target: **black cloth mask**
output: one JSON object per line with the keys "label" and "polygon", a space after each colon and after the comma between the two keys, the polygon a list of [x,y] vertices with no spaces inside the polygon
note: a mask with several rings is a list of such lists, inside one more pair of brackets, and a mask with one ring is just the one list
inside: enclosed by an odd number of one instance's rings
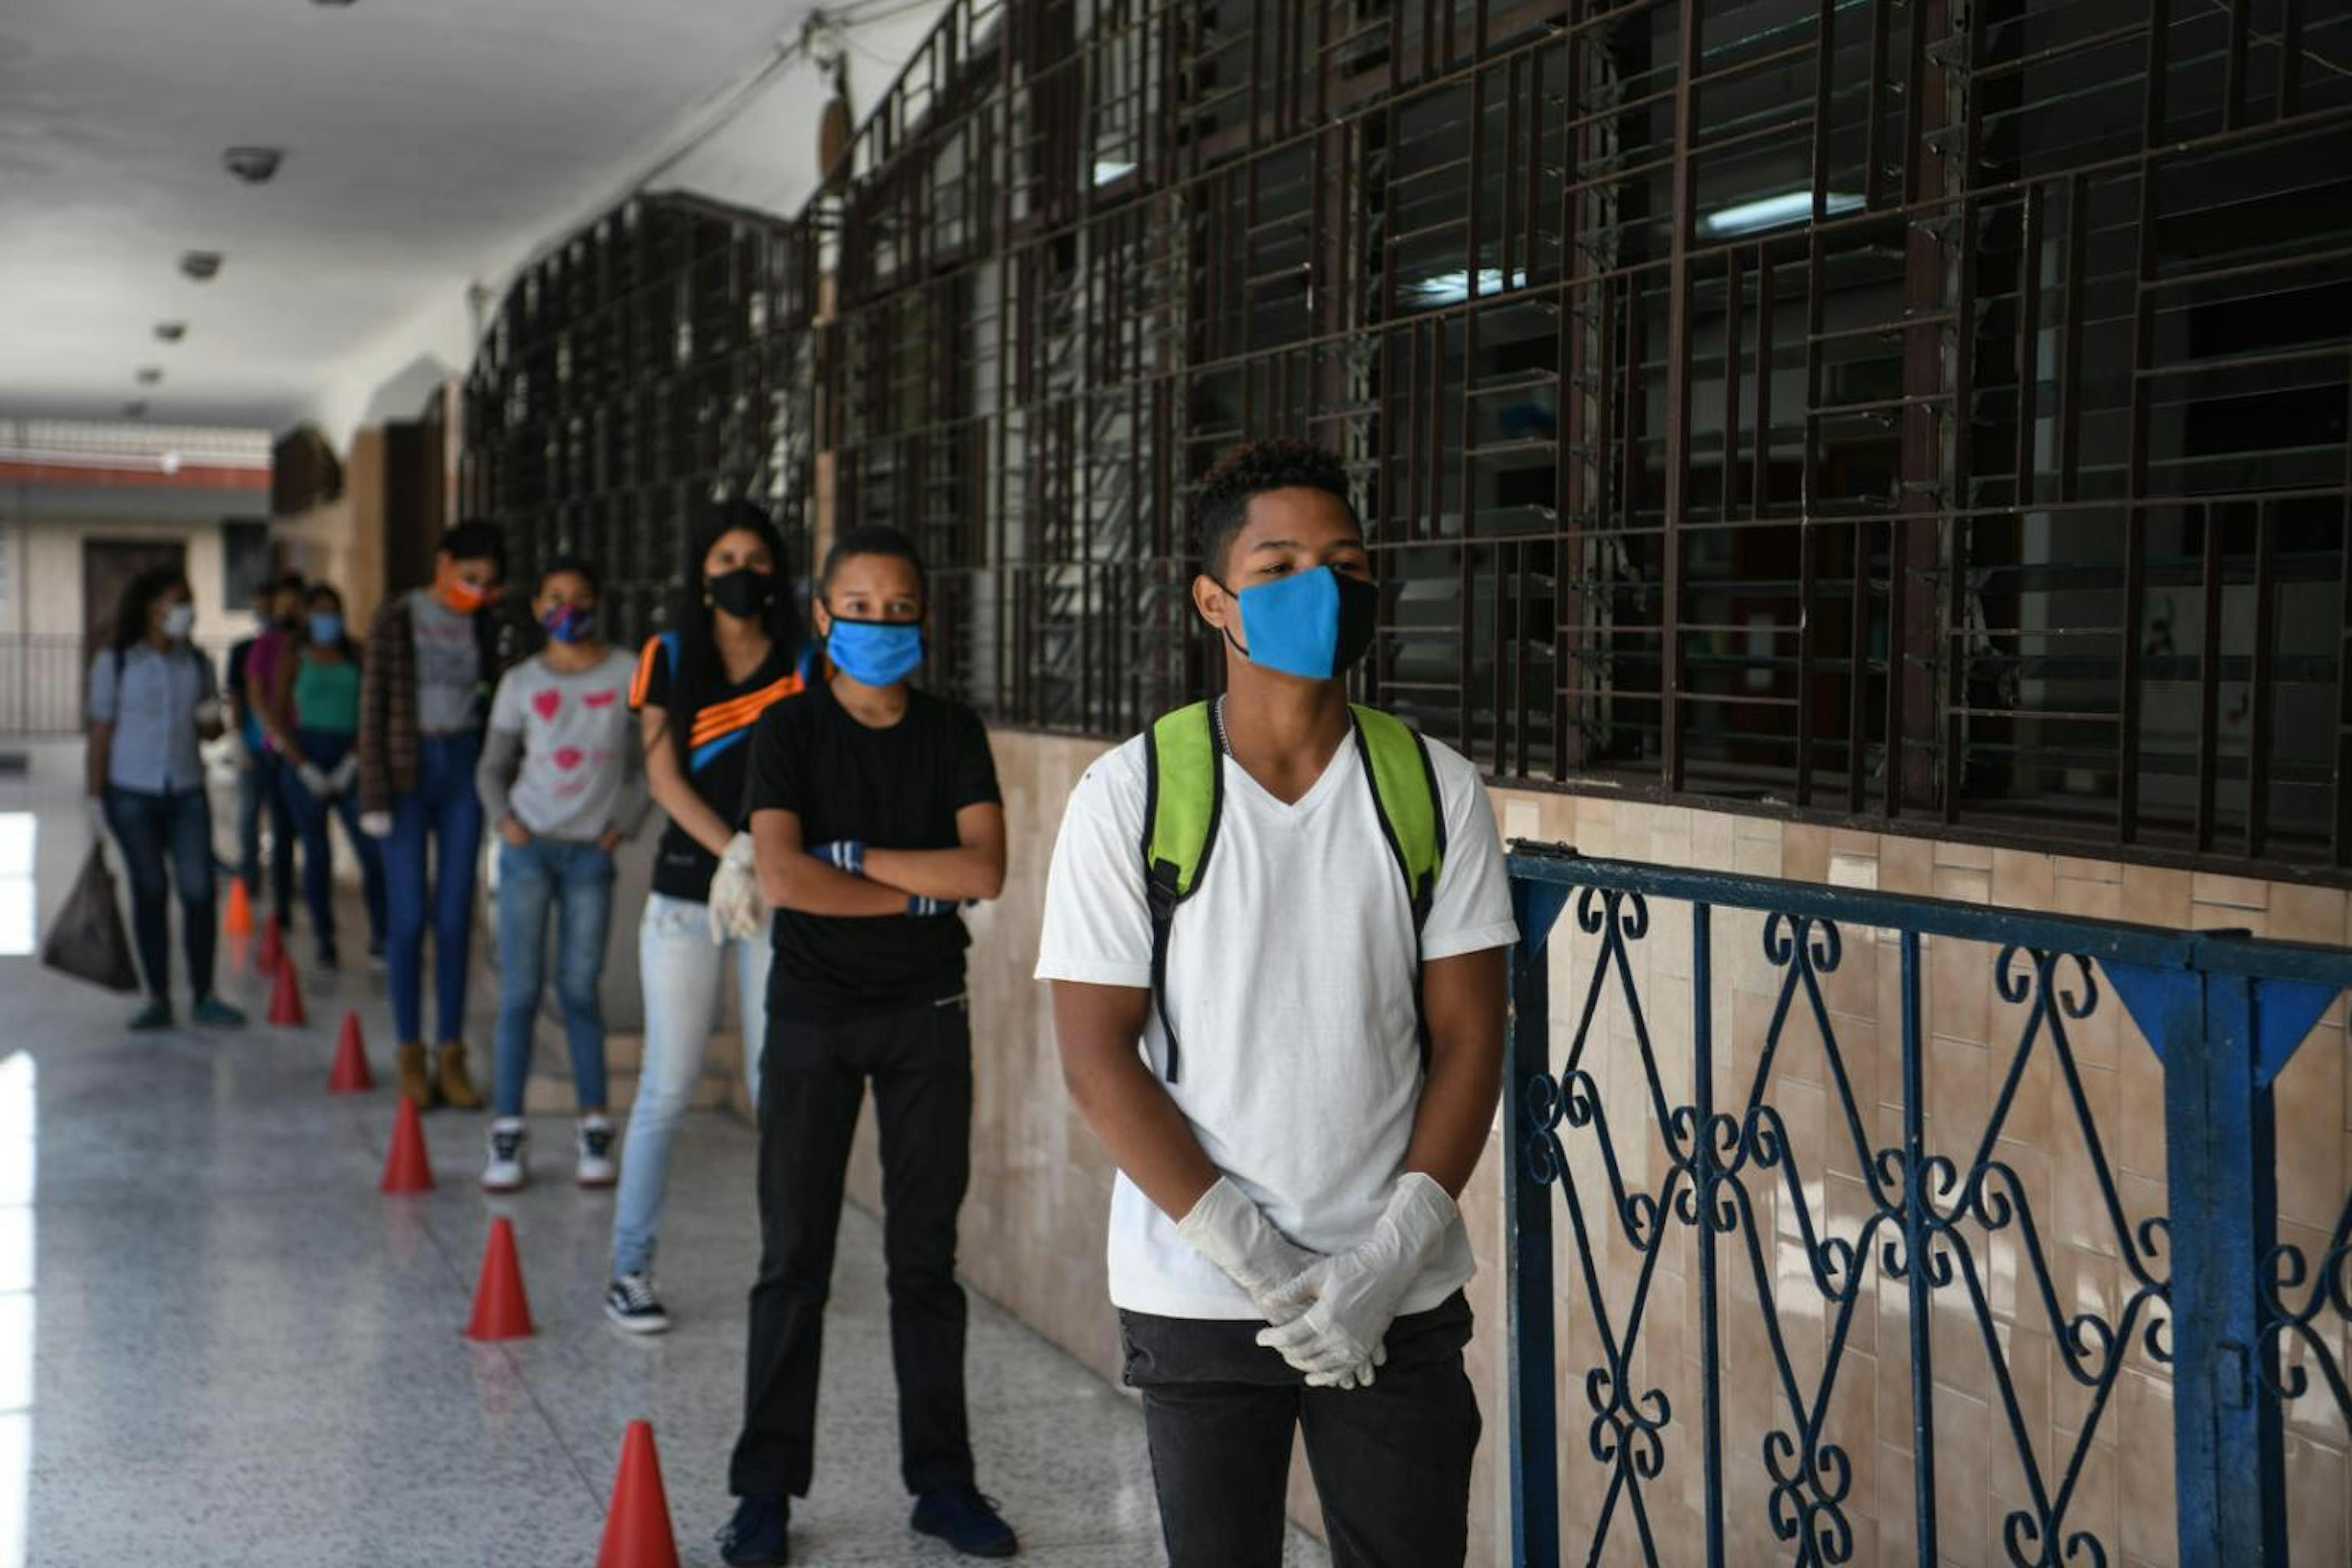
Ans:
{"label": "black cloth mask", "polygon": [[745,567],[707,580],[709,600],[724,612],[741,619],[762,619],[776,601],[777,588],[773,574],[760,572]]}

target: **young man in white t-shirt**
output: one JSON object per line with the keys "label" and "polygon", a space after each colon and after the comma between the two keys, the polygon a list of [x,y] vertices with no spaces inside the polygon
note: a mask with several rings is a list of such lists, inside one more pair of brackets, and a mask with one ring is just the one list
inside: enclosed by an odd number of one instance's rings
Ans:
{"label": "young man in white t-shirt", "polygon": [[1227,645],[1228,697],[1211,709],[1221,795],[1213,852],[1171,921],[1156,1006],[1153,925],[1142,856],[1153,787],[1142,738],[1097,763],[1072,794],[1051,872],[1038,976],[1051,982],[1066,1083],[1119,1168],[1109,1230],[1109,1291],[1119,1311],[1129,1384],[1141,1389],[1166,1543],[1173,1568],[1272,1568],[1280,1562],[1291,1435],[1302,1427],[1339,1567],[1444,1568],[1465,1553],[1469,1473],[1481,1421],[1463,1363],[1472,1252],[1454,1202],[1482,1152],[1499,1094],[1507,948],[1517,937],[1492,811],[1474,767],[1444,745],[1425,743],[1445,848],[1420,928],[1356,734],[1345,677],[1368,648],[1377,600],[1368,554],[1339,460],[1298,442],[1268,439],[1231,452],[1206,479],[1198,504],[1203,559],[1193,605]]}

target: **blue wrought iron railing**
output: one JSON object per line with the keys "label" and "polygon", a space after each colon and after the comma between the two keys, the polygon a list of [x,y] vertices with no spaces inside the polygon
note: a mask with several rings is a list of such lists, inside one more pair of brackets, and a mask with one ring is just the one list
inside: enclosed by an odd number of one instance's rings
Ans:
{"label": "blue wrought iron railing", "polygon": [[[2290,1534],[2287,1415],[2352,1427],[2352,1193],[2326,1236],[2280,1240],[2277,1078],[2352,977],[2352,952],[2217,931],[2188,931],[1727,873],[1578,857],[1565,848],[1517,845],[1509,863],[1522,941],[1514,956],[1507,1117],[1512,1531],[1516,1564],[1983,1562],[2075,1568],[2170,1558],[2185,1568],[2305,1568],[2345,1562],[2345,1524]],[[2124,1192],[2080,1044],[2109,996],[2139,1029],[2113,1036],[2126,1068],[2161,1082],[2162,1178]],[[1930,1041],[1984,961],[2015,1042],[1985,1048],[1982,1104],[1938,1100]],[[2129,1428],[2115,1395],[2126,1376],[2168,1403],[2173,1477],[2115,1473],[2162,1434]],[[1830,1004],[1861,943],[1894,959],[1868,1031]],[[1940,1451],[1958,1394],[1944,1377],[1964,1357],[1983,1392],[1975,1440]],[[1553,949],[1570,950],[1572,1013],[1554,1025]],[[2070,1277],[2059,1253],[2099,1260],[2104,1288]],[[2337,1149],[2294,1153],[2340,1180]],[[1725,962],[1744,964],[1745,999],[1718,984]],[[2058,1147],[2075,1185],[2050,1199]],[[2347,1118],[2328,1107],[2326,1126],[2340,1151]],[[1761,951],[1717,943],[1735,929]]]}

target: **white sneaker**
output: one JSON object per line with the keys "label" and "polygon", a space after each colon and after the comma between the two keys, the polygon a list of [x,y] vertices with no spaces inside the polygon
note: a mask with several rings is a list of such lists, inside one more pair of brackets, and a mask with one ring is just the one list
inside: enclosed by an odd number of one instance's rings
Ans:
{"label": "white sneaker", "polygon": [[604,1117],[591,1117],[579,1121],[576,1131],[577,1155],[575,1183],[582,1187],[610,1187],[616,1181],[616,1167],[612,1156],[613,1129]]}
{"label": "white sneaker", "polygon": [[488,1137],[488,1154],[479,1183],[486,1191],[503,1192],[517,1190],[526,1184],[528,1177],[522,1149],[527,1136],[526,1123],[520,1118],[499,1118],[493,1122]]}

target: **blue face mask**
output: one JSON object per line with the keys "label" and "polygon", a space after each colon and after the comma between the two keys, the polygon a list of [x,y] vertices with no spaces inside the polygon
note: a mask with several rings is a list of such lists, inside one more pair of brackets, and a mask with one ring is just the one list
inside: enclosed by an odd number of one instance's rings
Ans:
{"label": "blue face mask", "polygon": [[1274,579],[1233,595],[1240,609],[1244,647],[1227,626],[1225,637],[1250,662],[1265,668],[1308,679],[1324,680],[1344,676],[1368,652],[1375,634],[1379,593],[1373,584],[1326,566]]}
{"label": "blue face mask", "polygon": [[313,643],[320,645],[339,645],[343,637],[344,621],[340,614],[330,612],[315,612],[309,616],[310,637]]}
{"label": "blue face mask", "polygon": [[827,640],[827,653],[837,668],[863,685],[879,688],[898,684],[921,667],[925,656],[920,624],[847,620],[835,616]]}
{"label": "blue face mask", "polygon": [[541,617],[541,626],[552,641],[568,645],[583,643],[593,637],[596,630],[595,613],[593,608],[567,603],[560,603],[550,607]]}

